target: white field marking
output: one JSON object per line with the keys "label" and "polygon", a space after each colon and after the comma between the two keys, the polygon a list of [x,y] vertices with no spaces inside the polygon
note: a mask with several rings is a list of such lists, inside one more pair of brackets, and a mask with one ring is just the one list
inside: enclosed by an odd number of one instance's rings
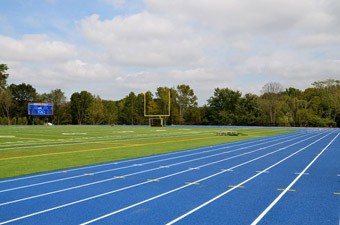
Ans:
{"label": "white field marking", "polygon": [[[0,149],[0,151],[2,151],[14,149],[23,149],[30,148],[35,147],[33,148],[44,147],[50,147],[68,145],[72,145],[91,144],[99,143],[112,142],[121,141],[121,139],[115,139],[117,140],[108,139],[110,140],[93,141],[83,142],[69,143],[65,143],[61,144],[58,142],[52,141],[58,144],[50,144],[27,146],[17,146],[13,147],[13,142],[11,142],[11,147],[7,148],[4,148]],[[279,136],[287,137],[292,136],[296,136],[296,133],[289,133],[291,134],[282,135],[278,135],[274,136],[257,138],[256,140],[252,141],[246,140],[242,142],[250,142],[248,143],[254,142],[258,142],[260,141],[270,139],[268,140],[274,139],[274,140]],[[161,136],[157,137],[152,137],[146,136],[148,137],[140,138],[133,138],[128,140],[130,140],[152,139],[155,138],[162,138]],[[212,146],[209,146],[205,147],[188,150],[186,151],[192,151],[206,148]],[[215,146],[223,146],[231,144],[232,143],[228,143],[226,144],[220,144]],[[41,144],[41,142],[34,142],[37,143]],[[187,135],[181,135],[184,136],[189,136]],[[175,136],[170,136],[173,137],[177,137]],[[299,133],[300,134],[302,135],[303,134]],[[1,146],[3,146],[4,145],[0,145]]]}
{"label": "white field marking", "polygon": [[57,182],[63,181],[76,178],[81,177],[87,176],[84,174],[81,175],[73,176],[65,178],[58,179],[49,181],[43,182],[27,185],[17,187],[1,190],[0,189],[0,193],[8,192],[10,191],[17,190],[25,188],[37,186],[41,185],[46,184]]}
{"label": "white field marking", "polygon": [[[192,183],[184,185],[177,188],[150,198],[134,204],[120,209],[115,211],[96,218],[92,220],[84,222],[80,225],[85,225],[98,221],[116,214],[127,210],[143,204],[162,197],[190,186],[194,184],[195,183],[199,183],[206,180],[219,175],[225,173],[225,171],[221,171],[221,172],[216,173],[198,180],[192,182]],[[259,159],[275,153],[276,152],[280,151],[281,150],[278,150],[274,151],[248,161],[235,166],[228,169],[234,169]],[[249,179],[239,184],[234,187],[229,189],[226,193],[228,193],[233,190],[244,184],[250,180],[250,177]],[[167,224],[172,224],[176,222],[181,219],[182,217],[179,217],[180,219],[176,219]],[[261,174],[259,172],[257,175],[253,176],[252,180],[253,179]],[[327,135],[319,139],[320,140],[325,137],[327,136]],[[187,216],[187,214],[186,213],[183,218],[185,217]],[[192,212],[188,214],[189,215],[194,212],[189,211]],[[266,170],[271,168],[268,167]],[[303,150],[307,148],[306,146]],[[294,145],[297,144],[296,142]],[[203,205],[207,203],[202,204]]]}
{"label": "white field marking", "polygon": [[287,192],[287,191],[291,190],[292,187],[302,176],[312,165],[328,148],[336,139],[340,134],[339,132],[321,151],[304,169],[288,186],[263,212],[250,224],[254,225],[258,224],[262,219],[277,203]]}
{"label": "white field marking", "polygon": [[258,173],[269,173],[269,171],[265,171],[261,170],[263,171],[255,171]]}
{"label": "white field marking", "polygon": [[[189,160],[167,165],[168,166],[174,166],[186,163],[208,158],[220,155],[238,151],[243,150],[248,148],[257,146],[258,145],[262,145],[263,143],[259,144],[258,144],[240,148],[238,148],[234,150],[224,152],[211,155],[198,158]],[[231,157],[221,160],[215,162],[219,162],[227,160],[225,159],[230,159],[253,153],[281,144],[294,140],[299,138],[301,137],[295,137],[297,138],[290,139],[287,141],[285,141],[277,143],[271,145],[267,145],[266,147],[259,148],[255,150],[247,152]],[[194,168],[190,168],[191,170],[194,169],[199,169],[202,167],[200,166]],[[271,142],[266,142],[266,144],[272,142],[270,141]],[[304,141],[303,139],[302,141]]]}
{"label": "white field marking", "polygon": [[[206,202],[193,209],[169,222],[165,225],[171,225],[179,221],[195,212],[213,202],[229,193],[234,190],[238,188],[238,186],[241,186],[254,179],[264,173],[257,173],[257,174],[238,184],[234,187],[218,195]],[[272,165],[262,170],[263,171],[267,171],[278,165],[297,154],[302,151],[313,145],[329,135],[331,134],[328,134],[324,136],[302,148],[286,157]]]}
{"label": "white field marking", "polygon": [[159,168],[152,168],[154,169],[150,169],[133,173],[117,176],[115,176],[112,178],[101,180],[85,184],[67,188],[54,191],[41,194],[24,198],[10,201],[8,202],[0,203],[0,206],[3,206],[15,203],[24,201],[41,197],[50,195],[67,191],[89,186],[106,182],[111,181],[117,179],[124,179],[127,177],[156,170]]}
{"label": "white field marking", "polygon": [[[87,169],[95,168],[104,166],[113,165],[124,163],[128,163],[134,161],[143,160],[146,158],[144,157],[142,158],[141,158],[126,160],[117,162],[107,163],[92,166],[88,166],[71,169],[67,170],[70,172]],[[53,175],[58,174],[63,172],[65,171],[58,171],[54,172],[46,173],[36,175],[21,177],[20,178],[8,179],[1,181],[0,182],[0,183],[4,183],[16,181],[21,180],[34,178],[39,177]],[[188,150],[185,152],[194,151],[198,151],[202,149],[209,148],[213,147],[211,146],[206,146],[208,147],[204,147]],[[148,156],[147,155],[148,159],[153,158],[155,158],[165,156],[161,154],[160,155]],[[167,153],[167,155],[180,154],[185,153],[183,152],[174,152],[170,153]],[[234,147],[240,145],[244,145],[247,143],[243,143],[232,146],[227,146],[224,148],[229,148]],[[260,140],[253,141],[253,142],[257,142],[262,141],[262,139]],[[199,153],[193,153],[196,154],[201,154]],[[220,148],[216,149],[219,150]],[[187,155],[183,156],[184,157]]]}
{"label": "white field marking", "polygon": [[[9,202],[1,203],[0,206],[18,202],[35,198],[49,195],[62,192],[65,191],[76,189],[87,186],[89,186],[94,184],[103,183],[99,181],[95,182],[94,182],[82,185],[72,187],[55,191],[37,195],[15,200]],[[181,162],[168,165],[169,166],[158,167],[142,171],[140,171],[120,176],[116,176],[113,178],[119,178],[131,176],[148,172],[156,170],[163,168],[168,168],[172,166],[178,165],[197,160],[198,159],[192,159],[194,160],[189,160]],[[253,150],[253,151],[246,153],[223,159],[223,160],[216,161],[212,163],[205,164],[196,169],[217,163],[242,156],[246,154],[252,153],[260,150]],[[94,174],[92,175],[110,171],[117,170],[118,168],[114,169],[112,169],[98,172],[96,173],[91,173]],[[289,141],[284,141],[286,142],[281,142],[273,145],[267,146],[267,148],[280,144],[284,143]],[[109,181],[113,179],[105,179],[107,180],[103,180],[103,182]],[[133,166],[128,166],[124,168],[134,167],[134,164]],[[186,171],[194,170],[191,168]],[[234,171],[232,170],[228,170],[228,169],[225,171]],[[291,141],[295,139],[293,139],[288,140]],[[264,148],[260,148],[261,151]],[[86,177],[86,174],[82,175]],[[206,157],[201,157],[204,158]],[[21,187],[24,188],[26,187]]]}
{"label": "white field marking", "polygon": [[133,133],[135,131],[120,131],[117,133]]}
{"label": "white field marking", "polygon": [[62,133],[62,135],[87,135],[87,133]]}
{"label": "white field marking", "polygon": [[221,171],[226,172],[233,172],[235,170],[227,169],[221,169]]}
{"label": "white field marking", "polygon": [[[43,182],[38,183],[34,184],[21,186],[14,188],[2,190],[0,190],[0,194],[2,192],[15,190],[24,188],[29,187],[41,185],[51,183],[75,178],[82,177],[82,175],[78,175],[80,176],[75,176],[67,178],[60,179]],[[200,152],[196,153],[194,153],[167,158],[165,159],[157,160],[145,163],[143,164],[148,164],[160,162],[190,156],[199,154],[203,154]],[[97,174],[104,173],[122,169],[130,168],[141,164],[135,164],[135,165],[116,168],[107,170],[99,171],[94,174]],[[227,146],[210,150],[208,151],[210,152],[233,147],[237,146],[239,145],[236,145],[232,146]],[[269,143],[274,141],[268,141],[266,142],[262,142],[258,144],[246,147],[241,148],[239,149],[243,149]],[[190,160],[182,162],[169,165],[170,166],[181,164],[188,162],[194,161],[200,159],[192,159],[194,160]],[[84,167],[80,168],[79,168],[68,170],[68,172],[82,169]],[[100,165],[90,167],[86,167],[86,169],[102,166]],[[48,173],[51,174],[64,173],[62,172],[64,171],[58,171],[60,172]],[[104,164],[106,165],[115,164],[119,164],[116,162],[114,163]],[[35,175],[34,177],[42,176],[45,174],[40,174],[42,175]],[[288,141],[290,141],[299,138],[300,136],[297,137]],[[203,158],[214,157],[212,156],[208,156],[204,157],[200,157]],[[278,140],[287,139],[286,137],[282,138],[278,139]],[[231,152],[238,151],[238,149],[230,151]],[[136,161],[133,159],[128,162],[134,161]],[[6,180],[1,182],[0,183],[6,182]],[[157,157],[157,156],[153,156],[155,157],[149,157],[152,158]],[[19,181],[20,178],[15,179]],[[214,154],[217,155],[222,154],[220,153],[218,154]],[[24,179],[26,177],[24,177],[20,179]],[[300,135],[303,136],[305,135]]]}
{"label": "white field marking", "polygon": [[[109,192],[103,193],[99,195],[93,196],[73,202],[58,206],[41,211],[40,211],[20,217],[9,220],[8,221],[0,222],[0,225],[12,222],[44,213],[76,204],[97,198],[115,193],[121,191],[129,189],[146,184],[151,182],[152,181],[148,181],[144,182],[132,185],[119,189],[114,190]],[[275,153],[276,152],[281,151],[286,148],[288,148],[288,145],[287,147],[268,153],[264,155],[248,161],[235,166],[228,169],[233,169],[247,164],[267,156]],[[175,176],[179,174],[185,173],[190,171],[192,170],[185,170],[183,171],[182,171],[171,174],[157,178],[155,179],[160,180]],[[223,171],[218,173],[217,173],[202,179],[194,182],[198,182],[205,180],[223,173],[226,173]],[[312,138],[318,135],[315,135],[311,137],[303,140],[304,141],[309,139]],[[188,184],[183,187],[184,188],[191,185],[193,184]],[[211,163],[204,165],[206,166],[211,165]],[[293,145],[300,143],[301,141],[294,144]],[[177,188],[178,190],[183,188]]]}
{"label": "white field marking", "polygon": [[[91,175],[99,174],[107,172],[109,172],[117,170],[124,169],[128,168],[135,167],[135,165],[131,165],[129,166],[121,167],[108,170],[101,171],[93,173],[87,173],[75,176],[68,177],[59,179],[42,182],[37,183],[28,185],[25,185],[17,187],[1,190],[0,189],[0,193],[5,192],[21,189],[31,187],[47,184],[63,181],[67,180],[72,179],[78,178]],[[64,171],[60,171],[63,172],[64,174]]]}
{"label": "white field marking", "polygon": [[0,138],[15,138],[17,136],[9,135],[4,135],[0,136]]}
{"label": "white field marking", "polygon": [[[201,154],[201,152],[197,152],[199,153],[188,154],[183,156],[179,156],[166,159],[158,160],[146,163],[144,164],[149,164],[151,163],[163,161],[178,158],[185,157],[198,154]],[[91,168],[108,165],[113,164],[118,164],[116,161],[115,163],[111,163],[102,165],[102,164],[94,166],[92,166],[84,168],[83,167],[70,170],[68,171],[73,171],[78,170]],[[221,149],[233,147],[241,145],[245,145],[243,144],[240,144],[232,146],[227,146],[220,148],[215,149],[207,151],[204,152],[207,152],[216,151]],[[124,167],[107,170],[97,172],[98,174],[101,173],[107,172],[119,169],[122,169],[129,168],[129,165],[128,167]],[[287,139],[287,137],[283,137],[285,138],[280,138],[275,140],[264,142],[256,145],[259,145],[276,141],[284,139]],[[17,180],[24,179],[27,177],[22,177],[24,178],[18,178],[14,180]],[[55,173],[50,173],[46,175],[59,173],[61,172],[53,172]],[[42,175],[35,175],[34,177],[42,176],[45,174],[40,174]],[[129,161],[134,161],[139,159],[133,159],[131,160],[126,160]],[[211,146],[201,148],[201,149],[213,147]],[[250,147],[257,146],[255,145],[251,146],[249,146],[246,148]],[[158,156],[153,156],[149,158],[153,158]],[[257,141],[251,141],[254,142],[259,142]],[[293,139],[297,139],[299,136],[296,138]],[[196,150],[198,149],[194,149],[192,150]],[[176,165],[178,164],[174,164],[172,165]],[[169,154],[173,154],[172,153],[169,153]],[[176,154],[177,153],[173,153],[174,154]],[[300,135],[303,136],[305,135]],[[234,151],[229,151],[232,152]],[[193,160],[188,160],[191,161]],[[181,164],[183,163],[178,163]],[[7,181],[2,181],[5,182]]]}
{"label": "white field marking", "polygon": [[156,132],[165,132],[167,130],[156,130]]}
{"label": "white field marking", "polygon": [[297,175],[301,175],[299,174],[305,175],[309,175],[309,173],[304,173],[296,172],[293,174]]}
{"label": "white field marking", "polygon": [[[118,192],[133,188],[139,186],[153,182],[151,181],[146,181],[141,183],[140,183],[129,186],[104,193],[94,196],[93,196],[83,199],[69,203],[51,208],[41,211],[36,212],[31,214],[26,215],[6,221],[0,222],[0,225],[1,225],[24,219],[27,218],[37,215],[55,210],[69,206],[76,204],[94,199],[108,195]],[[179,174],[183,173],[182,171],[177,173],[171,174],[157,179],[165,178],[178,175]]]}
{"label": "white field marking", "polygon": [[[41,145],[41,142],[34,142],[39,144],[40,145],[26,146],[17,146],[13,147],[13,144],[8,147],[0,149],[0,151],[2,151],[14,149],[22,149],[33,148],[50,147],[68,145],[72,145],[91,144],[101,143],[110,142],[116,142],[121,141],[126,139],[118,139],[112,140],[112,139],[96,141],[80,142],[84,139],[80,138],[76,138],[78,139],[71,139],[74,141],[78,141],[75,143],[64,143],[60,144],[59,142],[53,141],[48,141],[48,142],[45,140],[44,139],[45,143],[57,143],[55,144],[45,144]],[[150,139],[161,138],[165,136],[151,136],[146,135],[145,137],[132,138],[128,140],[143,140]],[[179,137],[191,136],[188,134],[182,134],[180,135],[170,135],[166,137]],[[66,141],[70,141],[70,139],[63,139]],[[98,139],[98,137],[95,137],[91,139]],[[0,146],[4,146],[2,145],[0,145]]]}

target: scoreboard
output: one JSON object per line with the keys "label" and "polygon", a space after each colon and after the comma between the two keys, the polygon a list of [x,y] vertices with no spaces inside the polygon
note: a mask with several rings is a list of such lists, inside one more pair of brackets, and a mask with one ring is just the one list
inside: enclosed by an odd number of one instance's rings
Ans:
{"label": "scoreboard", "polygon": [[51,103],[28,103],[28,115],[37,116],[49,116],[53,115],[53,104]]}

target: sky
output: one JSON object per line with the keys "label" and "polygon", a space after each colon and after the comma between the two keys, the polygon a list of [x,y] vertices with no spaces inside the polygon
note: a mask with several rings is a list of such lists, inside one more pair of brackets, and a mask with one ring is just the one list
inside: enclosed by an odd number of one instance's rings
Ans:
{"label": "sky", "polygon": [[312,86],[312,82],[330,79],[340,79],[340,0],[170,0],[1,0],[0,9],[0,63],[9,65],[9,73],[8,84],[30,84],[41,94],[59,88],[69,97],[75,92],[86,90],[107,100],[120,100],[132,91],[137,94],[147,91],[156,92],[157,87],[175,87],[181,84],[187,84],[194,90],[200,105],[206,104],[216,88],[227,88],[239,91],[243,94],[249,93],[260,94],[263,86],[270,82],[280,83],[284,88],[293,87],[303,90]]}

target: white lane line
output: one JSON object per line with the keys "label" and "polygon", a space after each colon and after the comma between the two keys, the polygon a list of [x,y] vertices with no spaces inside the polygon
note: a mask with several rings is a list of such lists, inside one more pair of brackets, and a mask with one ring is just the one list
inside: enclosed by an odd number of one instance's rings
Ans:
{"label": "white lane line", "polygon": [[[132,185],[119,189],[93,196],[83,199],[54,207],[40,211],[34,213],[11,219],[6,221],[0,222],[0,225],[1,225],[16,221],[31,217],[37,215],[41,214],[55,210],[73,205],[83,202],[87,201],[101,197],[112,194],[117,192],[122,191],[136,187],[146,184],[150,183],[152,181],[146,181],[144,182]],[[283,150],[291,146],[295,145],[299,143],[315,137],[315,136],[319,136],[317,135],[319,134],[315,135],[295,143],[272,152],[266,154],[251,160],[247,161],[236,166],[232,167],[226,170],[231,170],[233,169],[247,164],[260,159],[267,156]],[[160,180],[164,179],[188,172],[193,170],[184,170],[179,172],[178,172],[168,175],[156,178],[154,178]],[[205,180],[218,175],[227,172],[225,171],[221,171],[221,172],[214,174],[195,182],[197,182]],[[209,163],[202,166],[200,167],[207,166],[213,164],[213,163]],[[192,185],[193,184],[189,184],[184,186],[185,187]],[[232,157],[229,158],[236,158],[236,156]],[[216,162],[215,163],[219,163],[221,160]]]}
{"label": "white lane line", "polygon": [[[111,216],[129,209],[145,203],[151,201],[180,190],[192,185],[192,183],[199,183],[203,181],[227,172],[228,170],[232,170],[239,167],[247,164],[273,154],[279,151],[281,151],[293,145],[295,145],[308,139],[304,140],[296,143],[279,149],[261,156],[237,165],[226,170],[222,170],[222,171],[203,178],[199,180],[194,181],[191,183],[177,188],[164,193],[145,200],[126,207],[113,212],[94,219],[81,224],[82,225],[86,225]],[[237,188],[248,181],[248,180],[245,182],[243,182],[228,190],[228,192]],[[262,173],[258,173],[258,174],[254,176],[254,178],[260,175]],[[268,167],[268,168],[264,170],[268,170],[272,167]],[[301,151],[308,147],[306,147],[300,150]],[[320,140],[324,138],[324,137],[321,138],[317,140]]]}
{"label": "white lane line", "polygon": [[291,189],[292,187],[302,176],[312,165],[328,148],[336,139],[340,134],[339,132],[327,145],[327,146],[323,148],[321,152],[308,164],[305,168],[286,188],[268,207],[251,223],[251,225],[255,225],[259,223],[263,218],[278,202],[287,192],[287,191]]}
{"label": "white lane line", "polygon": [[[0,189],[0,193],[16,190],[22,189],[24,188],[33,187],[41,185],[53,183],[63,181],[71,179],[79,178],[84,176],[84,174],[80,175],[65,178],[47,181],[28,185],[25,185],[17,187],[1,190]],[[196,159],[186,161],[186,162],[198,160],[211,157],[218,155],[225,154],[231,152],[233,152],[252,147],[259,145],[266,144],[274,141],[268,141],[266,142],[261,143],[254,145],[253,145],[246,147],[238,148],[238,149],[220,153],[203,157]],[[144,163],[144,165],[156,163],[170,160],[175,159],[182,158],[194,155],[201,154],[203,153],[199,152],[197,153],[189,154],[173,157],[162,159]],[[138,166],[140,166],[143,164],[133,164],[133,165],[115,168],[113,169],[104,170],[93,173],[94,174],[98,174],[115,171],[118,170],[130,168]],[[216,151],[227,148],[231,148],[228,145],[227,147],[223,147],[215,149],[209,151]],[[169,166],[182,164],[184,163],[174,163],[176,164],[169,165]],[[300,136],[297,137],[293,139],[289,139],[289,141],[300,138]],[[288,138],[283,138],[283,139],[287,139]]]}
{"label": "white lane line", "polygon": [[[193,182],[169,191],[161,194],[142,201],[126,207],[94,219],[83,223],[80,225],[86,225],[103,219],[135,207],[145,203],[151,201],[180,190],[192,185],[194,184],[192,183],[199,183],[203,181],[219,175],[224,173],[227,171],[223,171],[216,173],[198,180],[194,181]],[[234,169],[262,158],[287,148],[288,146],[272,152],[271,152],[261,156],[245,162],[233,167],[229,168],[230,169]],[[221,196],[220,197],[241,186],[251,180],[260,175],[262,173],[257,173],[256,175],[230,189]],[[297,152],[293,153],[290,157],[305,149],[311,145],[322,139],[326,137],[327,135],[323,137],[301,149]],[[263,170],[268,170],[272,168],[274,166],[271,166]],[[281,160],[281,161],[273,165],[275,165],[280,163],[285,160]],[[296,143],[292,145],[295,145],[299,143]],[[168,224],[172,224],[171,222]],[[187,215],[183,216],[186,217]],[[207,203],[208,204],[211,202]]]}
{"label": "white lane line", "polygon": [[102,171],[94,173],[87,173],[75,176],[53,180],[28,185],[20,186],[18,187],[1,190],[0,189],[0,193],[8,192],[11,191],[18,190],[31,187],[39,186],[41,185],[53,183],[68,180],[78,178],[87,176],[92,175],[98,174],[110,171],[111,172],[117,170],[124,169],[128,168],[135,167],[135,165],[130,165],[132,166],[128,166],[117,168],[115,168],[110,170]]}
{"label": "white lane line", "polygon": [[[202,204],[197,207],[167,223],[166,225],[171,225],[179,221],[195,212],[213,202],[229,193],[234,190],[238,188],[238,186],[241,186],[254,179],[264,173],[257,173],[257,174],[238,184],[234,187],[220,194],[206,202]],[[283,162],[309,147],[318,142],[329,135],[331,134],[327,134],[327,135],[311,143],[297,151],[288,156],[274,164],[262,170],[263,171],[267,171],[278,165]]]}
{"label": "white lane line", "polygon": [[[8,202],[0,203],[0,206],[2,206],[19,202],[36,198],[50,195],[62,192],[76,189],[84,187],[101,183],[109,181],[114,179],[105,179],[105,180],[93,182],[86,184],[76,186],[58,190],[50,192],[44,193],[38,195],[27,197],[21,199],[13,200]],[[131,176],[153,171],[164,168],[167,168],[178,165],[183,164],[201,159],[204,159],[210,157],[208,156],[205,157],[197,158],[196,159],[188,160],[176,163],[161,167],[158,167],[146,170],[136,172],[119,176],[115,176],[114,178],[120,177],[119,178]],[[224,159],[218,161],[214,161],[212,164],[218,163],[224,161],[234,158],[238,157],[265,149],[265,148],[260,148],[257,150],[255,150]],[[287,142],[300,138],[301,137],[297,137],[292,139],[267,146],[266,148],[273,147],[273,146]],[[190,168],[186,171],[189,171],[195,169],[199,169],[200,167],[204,167],[208,165],[211,165],[211,163],[207,163],[195,168]],[[107,170],[109,171],[118,170],[116,169],[110,169],[112,170]],[[244,149],[248,147],[241,147],[243,148],[238,148],[240,149]],[[106,172],[108,171],[100,171],[102,172],[97,172],[99,173]],[[81,175],[82,177],[87,175],[83,174],[85,175]],[[134,168],[134,165],[130,166]],[[96,172],[92,175],[97,174]],[[19,189],[21,188],[17,188],[15,189]],[[254,145],[250,146],[253,147]],[[232,150],[234,151],[238,150],[236,149],[237,150]],[[303,141],[306,139],[302,140]],[[218,155],[221,153],[217,154]]]}
{"label": "white lane line", "polygon": [[[298,135],[301,136],[305,136],[302,134],[293,133],[291,134],[285,135],[279,138],[277,138],[277,136],[272,137],[268,137],[252,140],[246,140],[240,143],[235,143],[221,144],[216,146],[221,146],[217,149],[209,150],[202,152],[205,153],[225,148],[230,148],[238,146],[246,145],[252,143],[262,142],[263,143],[275,141],[289,138],[290,136],[294,136]],[[148,156],[140,158],[132,159],[121,161],[96,165],[80,167],[79,168],[69,169],[67,170],[70,172],[88,169],[119,164],[132,162],[142,160],[162,157],[165,155],[163,154],[159,154],[161,155]],[[55,172],[46,173],[35,175],[27,176],[16,178],[8,179],[0,181],[0,184],[22,180],[30,179],[38,177],[42,177],[47,176],[63,173],[63,171],[57,171]],[[182,154],[195,151],[201,151],[202,149],[211,148],[215,146],[205,146],[206,147],[202,147],[179,152],[166,153],[167,156],[170,155]],[[188,155],[201,154],[201,152],[196,153],[183,155],[181,156],[184,157]]]}

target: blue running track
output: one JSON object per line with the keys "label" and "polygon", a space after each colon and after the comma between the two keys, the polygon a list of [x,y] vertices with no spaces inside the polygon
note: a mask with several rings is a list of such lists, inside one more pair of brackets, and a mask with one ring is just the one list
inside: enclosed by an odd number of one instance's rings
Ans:
{"label": "blue running track", "polygon": [[340,129],[300,129],[299,132],[219,145],[135,159],[114,162],[9,179],[0,180],[0,224],[50,225],[55,224],[69,225],[76,224],[119,224],[136,225],[171,224],[196,225],[205,224],[210,225],[233,224],[297,224],[340,225]]}

